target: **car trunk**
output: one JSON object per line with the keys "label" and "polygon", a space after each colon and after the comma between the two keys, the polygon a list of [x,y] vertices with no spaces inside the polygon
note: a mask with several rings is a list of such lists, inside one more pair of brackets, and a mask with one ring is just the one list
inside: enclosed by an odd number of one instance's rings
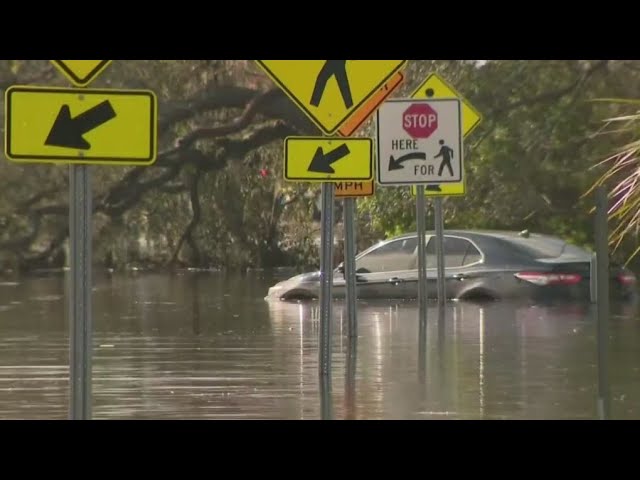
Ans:
{"label": "car trunk", "polygon": [[[558,294],[562,294],[568,291],[574,294],[578,294],[582,297],[591,297],[591,283],[592,269],[596,266],[591,263],[590,259],[563,258],[563,255],[553,259],[540,259],[537,261],[549,268],[549,273],[556,275],[555,280],[550,282],[548,286],[553,287]],[[635,290],[636,278],[634,274],[629,270],[616,264],[610,264],[609,273],[610,285],[609,283],[610,295],[614,298],[626,297]]]}
{"label": "car trunk", "polygon": [[[573,297],[577,295],[583,299],[589,299],[591,295],[591,283],[592,271],[595,265],[592,265],[592,254],[580,248],[570,244],[558,238],[542,235],[525,235],[509,239],[513,246],[530,258],[534,258],[536,266],[530,272],[519,272],[516,276],[521,279],[538,286],[542,294],[549,294],[553,296],[566,296]],[[609,270],[610,286],[611,297],[627,297],[636,290],[636,279],[634,274],[629,270],[612,263]]]}

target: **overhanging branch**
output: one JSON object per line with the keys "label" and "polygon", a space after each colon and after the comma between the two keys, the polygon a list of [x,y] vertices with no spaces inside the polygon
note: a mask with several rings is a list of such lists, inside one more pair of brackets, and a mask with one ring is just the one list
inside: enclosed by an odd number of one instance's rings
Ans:
{"label": "overhanging branch", "polygon": [[561,98],[571,93],[581,85],[592,75],[597,71],[605,68],[609,61],[603,60],[597,62],[589,67],[585,72],[580,75],[570,84],[560,89],[548,92],[545,92],[535,96],[522,99],[503,106],[494,108],[491,112],[491,116],[498,116],[523,106],[530,106],[539,103],[547,103],[557,101]]}

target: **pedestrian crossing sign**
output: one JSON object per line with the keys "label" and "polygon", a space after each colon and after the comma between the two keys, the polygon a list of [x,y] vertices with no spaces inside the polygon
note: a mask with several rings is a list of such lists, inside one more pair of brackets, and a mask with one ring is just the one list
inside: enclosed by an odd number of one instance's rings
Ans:
{"label": "pedestrian crossing sign", "polygon": [[311,120],[325,135],[333,135],[361,107],[397,72],[405,66],[407,60],[256,60],[258,65]]}

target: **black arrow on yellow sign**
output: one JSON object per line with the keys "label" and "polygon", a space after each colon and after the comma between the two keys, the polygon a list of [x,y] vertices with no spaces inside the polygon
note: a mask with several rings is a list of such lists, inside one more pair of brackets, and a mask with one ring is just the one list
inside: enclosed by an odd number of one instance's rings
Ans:
{"label": "black arrow on yellow sign", "polygon": [[324,152],[322,147],[318,147],[310,164],[307,171],[311,172],[332,174],[336,172],[330,165],[348,155],[350,151],[346,143],[345,143],[332,150],[326,153]]}
{"label": "black arrow on yellow sign", "polygon": [[83,137],[83,135],[116,117],[116,114],[110,102],[106,100],[73,118],[71,118],[70,108],[67,104],[62,106],[46,140],[45,145],[77,149],[88,150],[92,146]]}

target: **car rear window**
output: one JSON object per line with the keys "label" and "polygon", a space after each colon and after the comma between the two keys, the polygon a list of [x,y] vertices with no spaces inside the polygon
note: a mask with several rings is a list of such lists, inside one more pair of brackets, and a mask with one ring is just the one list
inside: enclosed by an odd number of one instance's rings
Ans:
{"label": "car rear window", "polygon": [[585,252],[577,247],[567,243],[560,239],[552,237],[532,237],[527,238],[523,237],[512,237],[507,240],[518,249],[530,256],[537,259],[550,258],[555,258],[561,255],[584,255]]}

